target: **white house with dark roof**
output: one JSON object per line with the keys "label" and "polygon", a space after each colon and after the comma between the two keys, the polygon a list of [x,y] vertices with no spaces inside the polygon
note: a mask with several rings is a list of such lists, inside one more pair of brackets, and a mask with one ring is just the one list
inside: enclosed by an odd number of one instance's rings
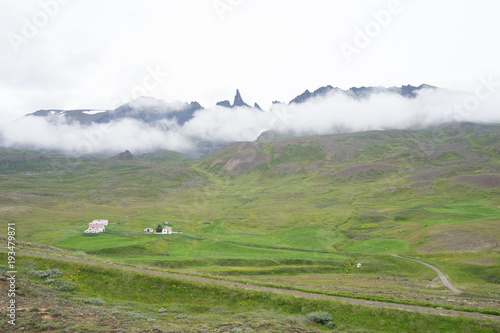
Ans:
{"label": "white house with dark roof", "polygon": [[90,223],[88,229],[83,232],[88,233],[95,233],[104,232],[105,230],[105,226],[101,224],[94,224]]}
{"label": "white house with dark roof", "polygon": [[85,233],[97,233],[104,232],[105,230],[105,225],[108,225],[108,220],[93,220],[93,222],[89,223],[89,225],[88,229],[83,232]]}

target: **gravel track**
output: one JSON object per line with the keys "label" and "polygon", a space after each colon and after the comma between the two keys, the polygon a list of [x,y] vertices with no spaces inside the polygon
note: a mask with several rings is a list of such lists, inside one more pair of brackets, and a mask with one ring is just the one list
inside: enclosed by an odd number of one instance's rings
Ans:
{"label": "gravel track", "polygon": [[444,273],[435,267],[431,265],[421,261],[413,259],[403,257],[396,255],[392,255],[392,256],[404,259],[413,261],[424,265],[434,270],[438,275],[445,287],[446,287],[455,293],[461,293],[463,292],[457,289],[458,288],[453,287]]}

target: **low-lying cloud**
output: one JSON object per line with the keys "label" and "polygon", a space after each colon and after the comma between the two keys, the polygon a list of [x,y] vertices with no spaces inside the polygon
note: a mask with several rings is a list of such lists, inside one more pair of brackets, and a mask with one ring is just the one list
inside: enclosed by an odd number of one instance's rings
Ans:
{"label": "low-lying cloud", "polygon": [[274,103],[268,112],[244,107],[230,109],[218,106],[197,111],[192,119],[180,127],[175,120],[162,120],[154,124],[147,124],[137,120],[125,119],[104,124],[81,125],[76,123],[54,122],[42,117],[24,117],[11,123],[0,125],[0,146],[7,148],[23,148],[49,150],[58,150],[70,153],[83,154],[102,153],[113,154],[128,150],[137,153],[150,152],[159,149],[173,150],[196,156],[197,144],[201,141],[228,143],[238,141],[253,141],[263,132],[268,130],[299,135],[327,134],[371,130],[419,128],[450,122],[500,122],[500,94],[480,95],[453,92],[443,89],[422,89],[416,98],[406,98],[396,94],[385,93],[373,94],[368,98],[356,99],[341,93],[336,93],[311,99],[304,103],[287,105]]}

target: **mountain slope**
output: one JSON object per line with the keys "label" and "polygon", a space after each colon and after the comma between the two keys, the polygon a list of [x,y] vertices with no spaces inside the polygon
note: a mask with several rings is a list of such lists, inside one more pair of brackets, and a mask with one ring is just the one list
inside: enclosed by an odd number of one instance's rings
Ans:
{"label": "mountain slope", "polygon": [[370,170],[401,172],[405,170],[415,173],[412,177],[417,180],[425,180],[435,175],[465,170],[476,167],[486,171],[497,172],[498,153],[500,152],[500,125],[483,125],[468,123],[458,123],[438,126],[422,130],[391,130],[307,137],[286,137],[274,134],[269,134],[252,143],[234,143],[223,148],[207,158],[210,169],[215,172],[225,171],[233,175],[244,173],[259,165],[258,172],[264,168],[272,173],[286,173],[286,166],[290,166],[289,170],[316,171],[325,175],[332,175],[338,178],[345,178]]}

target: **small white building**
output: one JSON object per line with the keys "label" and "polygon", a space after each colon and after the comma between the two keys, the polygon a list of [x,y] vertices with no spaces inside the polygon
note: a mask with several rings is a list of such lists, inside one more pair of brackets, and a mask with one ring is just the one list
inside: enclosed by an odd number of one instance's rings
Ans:
{"label": "small white building", "polygon": [[144,232],[153,232],[155,231],[151,228],[146,228],[145,227]]}
{"label": "small white building", "polygon": [[103,232],[105,231],[105,227],[103,224],[93,223],[89,223],[89,228],[83,232],[86,233],[98,233]]}
{"label": "small white building", "polygon": [[165,228],[164,226],[161,232],[156,232],[155,230],[155,234],[170,234],[174,233],[172,231],[172,227],[165,226]]}

